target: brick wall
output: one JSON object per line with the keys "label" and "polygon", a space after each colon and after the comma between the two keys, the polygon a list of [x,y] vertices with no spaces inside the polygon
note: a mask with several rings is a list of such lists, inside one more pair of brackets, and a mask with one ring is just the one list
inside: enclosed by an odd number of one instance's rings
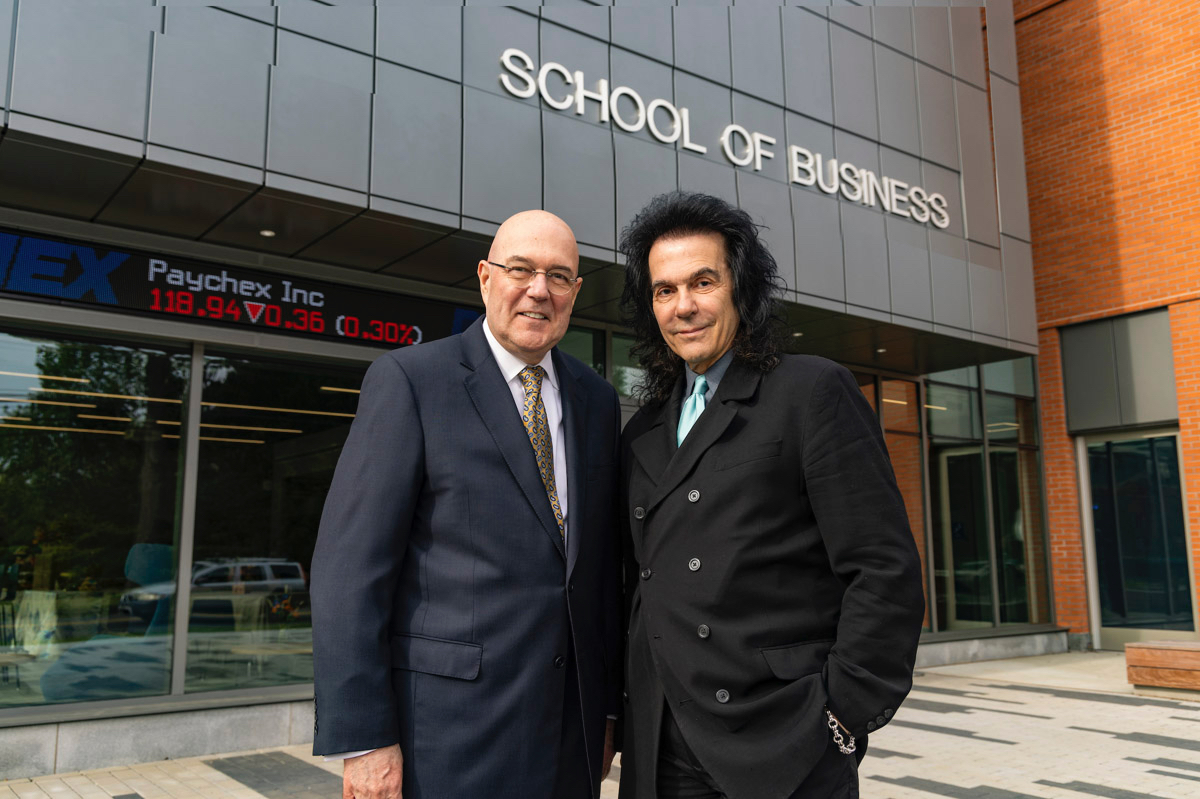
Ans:
{"label": "brick wall", "polygon": [[1170,306],[1178,393],[1193,554],[1200,552],[1200,371],[1197,347],[1200,315],[1200,212],[1194,196],[1200,175],[1200,7],[1193,0],[1015,0],[1015,12],[1040,342],[1039,381],[1053,574],[1058,621],[1081,633],[1088,628],[1074,450],[1066,429],[1057,327],[1162,306]]}

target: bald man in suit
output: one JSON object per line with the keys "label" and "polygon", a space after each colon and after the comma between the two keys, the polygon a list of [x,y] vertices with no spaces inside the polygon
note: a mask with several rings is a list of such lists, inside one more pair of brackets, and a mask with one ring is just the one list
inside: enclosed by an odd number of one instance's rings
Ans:
{"label": "bald man in suit", "polygon": [[343,796],[370,799],[594,798],[612,760],[612,717],[619,709],[622,655],[618,526],[615,516],[619,408],[616,392],[587,366],[555,348],[567,329],[580,282],[576,239],[562,219],[543,211],[528,211],[506,220],[477,270],[487,314],[460,335],[391,352],[374,361],[364,380],[359,406],[326,502],[314,559],[312,579],[317,720],[314,753],[346,758]]}

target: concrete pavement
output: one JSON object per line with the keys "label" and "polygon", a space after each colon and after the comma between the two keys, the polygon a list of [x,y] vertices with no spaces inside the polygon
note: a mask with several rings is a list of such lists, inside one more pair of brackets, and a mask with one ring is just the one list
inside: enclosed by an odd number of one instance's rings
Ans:
{"label": "concrete pavement", "polygon": [[[1109,799],[1200,799],[1200,702],[1178,695],[1136,696],[1125,681],[1122,653],[1069,653],[1057,655],[930,668],[917,674],[912,694],[891,723],[871,737],[870,753],[860,769],[863,799],[1093,799],[1100,796]],[[0,799],[95,798],[148,799],[206,797],[213,799],[337,799],[340,795],[340,766],[310,756],[307,744],[259,751],[205,756],[0,783]],[[602,799],[616,799],[619,765],[603,786]]]}

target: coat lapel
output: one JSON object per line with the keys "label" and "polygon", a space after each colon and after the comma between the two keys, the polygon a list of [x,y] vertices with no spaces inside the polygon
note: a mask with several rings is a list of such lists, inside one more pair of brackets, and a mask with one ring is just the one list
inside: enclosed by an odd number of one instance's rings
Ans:
{"label": "coat lapel", "polygon": [[659,484],[668,465],[675,455],[678,448],[676,444],[676,432],[682,401],[683,381],[679,380],[670,398],[659,406],[656,417],[646,431],[631,443],[631,449],[647,476],[655,485]]}
{"label": "coat lapel", "polygon": [[[690,474],[706,451],[718,441],[738,413],[742,402],[754,395],[760,378],[759,373],[742,365],[735,360],[722,379],[714,396],[685,439],[655,478],[656,485],[646,510],[651,511]],[[638,441],[653,434],[658,438],[652,457],[660,457],[664,442],[674,448],[678,413],[673,416],[664,415],[662,427],[666,430],[652,431]],[[682,398],[682,379],[672,396]]]}
{"label": "coat lapel", "polygon": [[588,460],[586,428],[587,410],[587,399],[577,377],[556,348],[552,355],[559,386],[559,395],[563,413],[564,440],[567,469],[568,513],[568,529],[566,549],[567,575],[571,574],[579,553],[583,528],[583,516],[586,467]]}
{"label": "coat lapel", "polygon": [[461,335],[463,354],[462,364],[470,370],[463,383],[476,409],[544,530],[560,554],[565,557],[563,542],[537,467],[536,459],[528,435],[512,400],[511,393],[492,355],[482,330],[482,317]]}

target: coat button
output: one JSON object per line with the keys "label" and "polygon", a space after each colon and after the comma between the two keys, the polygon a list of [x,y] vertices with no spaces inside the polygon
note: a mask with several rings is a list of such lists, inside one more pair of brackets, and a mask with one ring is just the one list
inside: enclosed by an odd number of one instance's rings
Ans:
{"label": "coat button", "polygon": [[697,558],[693,558],[689,560],[688,567],[692,572],[698,571],[701,567],[701,561]]}
{"label": "coat button", "polygon": [[623,702],[627,704],[629,701],[629,697],[628,692],[623,692]]}
{"label": "coat button", "polygon": [[573,593],[574,589],[574,584],[571,580],[568,584],[568,591]]}
{"label": "coat button", "polygon": [[707,639],[710,635],[710,628],[707,624],[702,624],[698,626],[697,631],[698,636],[703,639]]}
{"label": "coat button", "polygon": [[887,719],[882,715],[881,715],[876,718],[876,725],[882,726],[887,723]]}
{"label": "coat button", "polygon": [[635,519],[641,520],[645,517],[646,513],[644,508],[640,506],[634,508],[634,515]]}
{"label": "coat button", "polygon": [[560,655],[553,660],[554,667],[560,669],[564,667],[566,662],[565,658]]}
{"label": "coat button", "polygon": [[883,715],[888,719],[892,718],[895,712],[891,709],[884,709]]}
{"label": "coat button", "polygon": [[873,721],[867,721],[866,727],[868,731],[874,731],[878,725]]}
{"label": "coat button", "polygon": [[720,689],[716,692],[715,697],[718,703],[724,704],[729,702],[730,698],[729,692],[725,689]]}
{"label": "coat button", "polygon": [[699,501],[700,497],[700,492],[694,489],[689,492],[687,496],[689,501],[694,503]]}
{"label": "coat button", "polygon": [[640,573],[641,580],[649,580],[652,574],[652,570],[648,568],[644,568]]}

